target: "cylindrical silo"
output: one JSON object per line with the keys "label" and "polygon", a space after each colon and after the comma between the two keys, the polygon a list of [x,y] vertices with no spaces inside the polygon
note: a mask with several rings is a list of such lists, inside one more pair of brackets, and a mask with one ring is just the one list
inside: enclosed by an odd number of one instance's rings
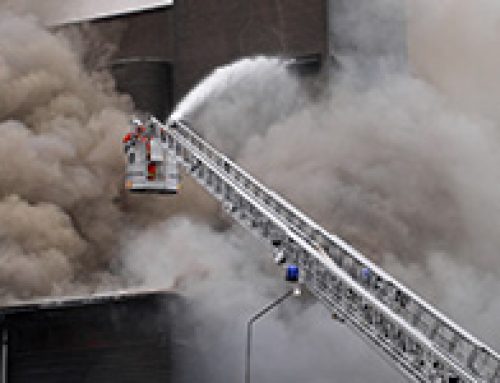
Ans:
{"label": "cylindrical silo", "polygon": [[156,116],[159,119],[164,120],[171,112],[173,105],[173,88],[172,65],[169,61],[157,58],[128,58],[115,61],[112,66],[112,72],[115,78],[118,91],[129,94],[132,98],[138,111]]}

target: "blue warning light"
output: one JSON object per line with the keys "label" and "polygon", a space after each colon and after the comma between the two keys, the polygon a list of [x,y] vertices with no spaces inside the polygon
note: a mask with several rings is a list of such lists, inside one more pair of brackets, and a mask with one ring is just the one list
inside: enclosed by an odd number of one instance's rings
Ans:
{"label": "blue warning light", "polygon": [[286,268],[286,281],[291,282],[297,282],[299,279],[299,270],[298,266],[294,265],[288,265]]}
{"label": "blue warning light", "polygon": [[370,278],[371,274],[370,270],[367,268],[365,267],[361,269],[361,278],[364,282],[368,282]]}

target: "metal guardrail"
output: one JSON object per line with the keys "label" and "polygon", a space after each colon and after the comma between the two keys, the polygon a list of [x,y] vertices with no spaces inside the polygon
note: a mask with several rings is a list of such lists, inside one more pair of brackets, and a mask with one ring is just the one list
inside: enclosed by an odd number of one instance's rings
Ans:
{"label": "metal guardrail", "polygon": [[188,172],[211,194],[220,201],[229,214],[261,239],[273,246],[275,253],[280,253],[300,266],[303,284],[339,318],[395,364],[410,380],[418,382],[482,382],[500,383],[500,355],[475,338],[338,237],[329,233],[276,193],[268,189],[226,156],[211,146],[182,121],[172,121],[167,128],[169,146],[176,149],[178,157]]}

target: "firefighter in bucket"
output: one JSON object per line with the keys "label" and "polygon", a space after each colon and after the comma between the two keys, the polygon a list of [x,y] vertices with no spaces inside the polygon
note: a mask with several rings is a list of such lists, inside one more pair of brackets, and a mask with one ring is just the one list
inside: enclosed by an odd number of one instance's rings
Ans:
{"label": "firefighter in bucket", "polygon": [[151,119],[144,125],[138,118],[131,121],[131,131],[125,135],[122,141],[127,159],[127,167],[126,172],[125,187],[132,192],[144,192],[166,194],[176,194],[179,187],[179,176],[178,167],[176,162],[175,149],[169,148],[166,139],[166,132],[164,127],[156,121]]}

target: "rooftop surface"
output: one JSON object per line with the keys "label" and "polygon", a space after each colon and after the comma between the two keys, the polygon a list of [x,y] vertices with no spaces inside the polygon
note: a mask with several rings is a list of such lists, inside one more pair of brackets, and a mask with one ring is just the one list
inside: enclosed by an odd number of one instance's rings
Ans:
{"label": "rooftop surface", "polygon": [[28,11],[35,14],[41,21],[44,24],[48,26],[56,26],[100,19],[140,12],[162,7],[172,6],[175,0],[109,0],[105,1],[97,0],[27,0],[19,3],[13,3],[12,7],[20,11]]}
{"label": "rooftop surface", "polygon": [[113,301],[119,301],[142,296],[153,295],[175,295],[174,291],[168,290],[144,289],[129,289],[116,291],[102,292],[83,296],[67,296],[40,298],[35,300],[21,301],[15,302],[4,306],[0,306],[0,315],[12,314],[18,312],[39,310],[72,307],[93,304],[98,304]]}

